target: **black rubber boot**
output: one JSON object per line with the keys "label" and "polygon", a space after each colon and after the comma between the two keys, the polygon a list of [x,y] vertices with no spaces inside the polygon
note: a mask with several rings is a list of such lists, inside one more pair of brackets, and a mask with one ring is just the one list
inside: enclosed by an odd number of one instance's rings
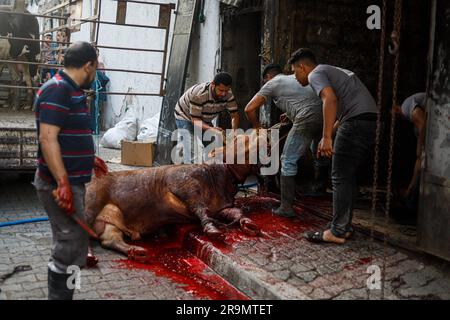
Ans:
{"label": "black rubber boot", "polygon": [[280,216],[290,218],[296,217],[296,214],[292,206],[295,198],[296,186],[296,176],[281,176],[281,204],[279,208],[273,211],[274,214]]}
{"label": "black rubber boot", "polygon": [[69,274],[62,274],[54,272],[48,268],[48,300],[73,300],[74,289],[69,289],[67,285],[67,281],[71,275]]}
{"label": "black rubber boot", "polygon": [[328,167],[321,167],[319,168],[315,167],[315,180],[314,184],[309,192],[308,192],[303,195],[310,196],[322,196],[326,194],[326,192],[328,181]]}

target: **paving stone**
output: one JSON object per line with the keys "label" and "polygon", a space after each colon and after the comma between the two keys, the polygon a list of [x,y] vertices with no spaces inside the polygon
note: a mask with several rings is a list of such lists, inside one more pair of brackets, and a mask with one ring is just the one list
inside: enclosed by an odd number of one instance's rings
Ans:
{"label": "paving stone", "polygon": [[[358,233],[354,241],[348,241],[344,246],[326,245],[314,245],[303,239],[301,234],[290,234],[281,222],[279,232],[271,234],[272,238],[251,239],[234,244],[232,251],[225,255],[238,273],[237,278],[245,275],[242,270],[257,270],[250,275],[262,285],[269,285],[273,288],[282,288],[284,283],[295,289],[301,298],[324,299],[381,299],[381,290],[367,290],[366,283],[368,278],[367,267],[373,264],[382,266],[384,252],[388,255],[385,260],[386,264],[386,282],[385,299],[450,299],[450,269],[447,264],[429,260],[392,246],[384,248],[382,243],[374,241],[372,251],[370,247],[371,239]],[[1,284],[0,299],[47,299],[47,265],[51,248],[51,232],[49,222],[16,226],[2,229],[0,233],[0,275],[12,271],[17,264],[28,264],[33,267],[31,271],[16,274]],[[182,289],[182,285],[164,277],[158,277],[152,272],[136,269],[130,270],[118,268],[118,261],[123,260],[124,256],[102,248],[96,242],[93,249],[100,261],[98,268],[82,270],[81,290],[76,292],[75,299],[174,299],[183,300],[200,298]],[[3,221],[45,216],[45,212],[39,204],[34,189],[31,185],[13,180],[5,182],[0,176],[0,216]],[[300,224],[325,225],[325,221],[305,213],[301,219],[295,220]],[[264,283],[263,279],[269,273],[271,283]],[[369,263],[367,261],[373,254],[374,260]]]}

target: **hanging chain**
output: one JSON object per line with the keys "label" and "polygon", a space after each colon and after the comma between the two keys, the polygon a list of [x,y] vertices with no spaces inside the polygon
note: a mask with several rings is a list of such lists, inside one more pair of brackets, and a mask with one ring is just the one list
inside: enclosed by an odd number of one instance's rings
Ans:
{"label": "hanging chain", "polygon": [[[370,246],[369,244],[371,260],[373,262],[374,234],[374,224],[377,201],[378,178],[380,145],[382,124],[381,119],[383,91],[384,69],[385,60],[386,42],[386,22],[387,0],[383,0],[382,15],[382,25],[380,42],[379,71],[378,83],[377,98],[377,106],[378,108],[376,134],[375,149],[374,160],[373,181],[372,200],[370,230]],[[370,292],[368,288],[368,298],[370,298]]]}
{"label": "hanging chain", "polygon": [[[387,225],[389,218],[391,200],[392,182],[393,160],[395,137],[395,129],[396,121],[394,107],[397,103],[398,85],[400,61],[400,39],[401,31],[402,9],[402,0],[396,0],[395,4],[394,23],[394,32],[396,32],[397,49],[395,53],[395,57],[393,79],[393,90],[391,114],[390,138],[389,147],[388,176],[387,187],[385,221]],[[385,293],[386,256],[387,240],[387,233],[385,231],[384,233],[383,263],[382,272],[382,284],[381,299],[384,299]]]}

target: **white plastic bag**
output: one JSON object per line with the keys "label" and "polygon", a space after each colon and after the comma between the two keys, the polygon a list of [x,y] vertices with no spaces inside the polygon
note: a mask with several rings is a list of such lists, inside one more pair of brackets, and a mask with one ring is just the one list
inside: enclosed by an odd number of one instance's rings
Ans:
{"label": "white plastic bag", "polygon": [[103,147],[108,148],[121,149],[121,140],[136,141],[137,129],[137,118],[134,111],[130,110],[121,121],[117,123],[115,127],[110,129],[105,133],[100,142]]}
{"label": "white plastic bag", "polygon": [[143,142],[156,142],[157,138],[158,130],[159,125],[160,113],[158,113],[152,117],[145,120],[143,122],[138,134],[137,139],[138,141]]}

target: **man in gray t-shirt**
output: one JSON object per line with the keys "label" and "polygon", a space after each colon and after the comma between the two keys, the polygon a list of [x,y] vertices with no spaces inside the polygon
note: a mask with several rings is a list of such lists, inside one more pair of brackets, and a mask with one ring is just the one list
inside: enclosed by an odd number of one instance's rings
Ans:
{"label": "man in gray t-shirt", "polygon": [[[425,114],[426,102],[426,92],[420,92],[415,94],[414,94],[409,97],[405,100],[401,106],[396,106],[395,112],[402,115],[405,119],[415,124],[415,117],[421,118],[421,114]],[[417,107],[421,110],[416,110]]]}
{"label": "man in gray t-shirt", "polygon": [[322,126],[323,121],[322,108],[322,103],[310,86],[303,87],[298,83],[293,75],[288,75],[278,74],[264,85],[256,95],[263,98],[266,102],[272,99],[276,106],[293,122],[299,122],[303,127],[319,125]]}
{"label": "man in gray t-shirt", "polygon": [[[303,87],[298,83],[293,75],[283,75],[280,65],[270,64],[264,70],[263,75],[264,85],[249,103],[245,109],[247,116],[254,128],[261,128],[257,111],[267,102],[273,101],[277,107],[283,111],[292,122],[293,126],[288,135],[281,158],[281,206],[274,213],[281,216],[288,217],[296,217],[292,205],[295,196],[296,178],[298,169],[297,163],[300,158],[305,155],[311,145],[314,154],[321,137],[323,120],[322,111],[322,103],[313,90],[309,87]],[[318,191],[324,191],[328,174],[327,162],[315,160],[316,175],[316,179],[321,182],[317,187]]]}
{"label": "man in gray t-shirt", "polygon": [[[309,232],[305,234],[306,239],[313,242],[331,242],[343,245],[352,232],[351,220],[354,203],[357,193],[356,177],[358,168],[370,153],[375,141],[378,108],[373,98],[368,90],[358,77],[351,71],[328,65],[318,64],[314,54],[311,50],[303,48],[293,53],[290,62],[296,78],[302,86],[310,85],[323,102],[323,136],[318,148],[318,155],[332,158],[333,210],[333,219],[329,229],[319,232]],[[333,142],[333,131],[336,131],[336,135]]]}
{"label": "man in gray t-shirt", "polygon": [[320,64],[309,74],[308,78],[309,84],[320,97],[322,90],[328,87],[332,88],[338,100],[337,105],[336,119],[341,123],[356,116],[367,113],[377,114],[377,108],[376,103],[367,88],[361,81],[352,71],[328,65]]}

